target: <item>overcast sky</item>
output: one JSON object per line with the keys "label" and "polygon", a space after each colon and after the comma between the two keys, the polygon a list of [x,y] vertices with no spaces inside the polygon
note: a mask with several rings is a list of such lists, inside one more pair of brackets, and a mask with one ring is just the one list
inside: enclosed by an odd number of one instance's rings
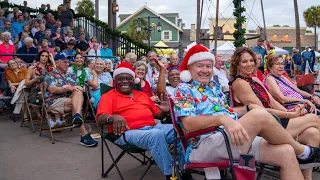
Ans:
{"label": "overcast sky", "polygon": [[[190,28],[190,24],[196,23],[196,0],[118,0],[119,7],[120,9],[119,14],[133,13],[144,5],[147,4],[150,8],[159,13],[179,13],[179,16],[186,25],[186,28]],[[263,0],[265,12],[266,26],[271,26],[275,24],[284,25],[288,25],[291,27],[295,26],[294,10],[293,5],[293,0]],[[260,0],[245,0],[243,5],[247,10],[245,14],[247,17],[247,29],[254,29],[258,26],[263,26]],[[214,18],[215,14],[216,0],[204,0],[203,12],[202,27],[205,28],[209,28],[209,18]],[[232,16],[233,7],[232,0],[220,0],[219,16],[227,19]],[[298,0],[300,19],[300,27],[306,27],[303,17],[303,11],[313,5],[320,5],[319,0]],[[47,1],[49,0],[28,0],[28,6],[34,7],[51,2],[51,7],[56,8],[58,4],[62,4],[63,0]],[[108,0],[100,0],[100,20],[107,21],[107,4]],[[23,0],[9,0],[9,2],[14,2],[18,4],[22,4]],[[72,0],[72,8],[74,9],[76,3],[80,0]],[[231,24],[226,24],[226,26],[234,26]],[[249,17],[250,14],[251,20]]]}

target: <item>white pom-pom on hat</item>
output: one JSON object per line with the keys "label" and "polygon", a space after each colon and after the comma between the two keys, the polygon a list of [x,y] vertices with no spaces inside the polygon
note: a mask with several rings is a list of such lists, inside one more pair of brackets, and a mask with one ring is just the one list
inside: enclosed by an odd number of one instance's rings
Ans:
{"label": "white pom-pom on hat", "polygon": [[185,70],[180,73],[180,78],[182,82],[190,82],[192,78],[191,74],[189,70]]}
{"label": "white pom-pom on hat", "polygon": [[134,82],[135,84],[139,84],[140,82],[140,78],[135,78]]}

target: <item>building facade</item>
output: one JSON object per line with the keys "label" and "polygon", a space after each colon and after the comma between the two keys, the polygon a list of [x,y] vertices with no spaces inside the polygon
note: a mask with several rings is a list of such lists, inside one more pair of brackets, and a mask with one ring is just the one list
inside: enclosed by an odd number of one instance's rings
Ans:
{"label": "building facade", "polygon": [[[266,27],[267,36],[267,40],[274,45],[289,51],[290,53],[292,52],[292,48],[296,46],[296,28],[294,27],[268,27],[267,29]],[[300,30],[301,48],[303,51],[306,46],[314,46],[314,33],[307,33],[306,31],[307,27],[302,27]],[[257,39],[253,39],[247,41],[249,47],[256,45],[256,43]],[[259,29],[257,29],[257,34],[259,34]],[[317,33],[316,39],[318,39],[318,35]]]}

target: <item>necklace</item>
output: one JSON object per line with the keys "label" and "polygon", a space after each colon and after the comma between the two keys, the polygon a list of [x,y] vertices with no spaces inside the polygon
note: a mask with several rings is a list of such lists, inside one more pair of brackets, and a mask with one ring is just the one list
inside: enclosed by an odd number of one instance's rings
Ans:
{"label": "necklace", "polygon": [[[86,72],[83,66],[81,68],[81,75],[78,77],[77,78],[79,83],[81,87],[84,87],[85,78],[86,76]],[[78,68],[75,64],[71,66],[73,67],[72,68],[75,75],[79,74],[78,73]]]}

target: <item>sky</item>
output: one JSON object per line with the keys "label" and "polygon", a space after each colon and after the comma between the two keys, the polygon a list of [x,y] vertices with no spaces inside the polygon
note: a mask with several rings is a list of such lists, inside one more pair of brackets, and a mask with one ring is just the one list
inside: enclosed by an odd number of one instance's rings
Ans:
{"label": "sky", "polygon": [[[185,28],[190,28],[190,25],[196,23],[196,0],[117,0],[119,6],[119,10],[118,14],[129,14],[133,13],[139,9],[144,5],[147,4],[150,8],[159,13],[179,13],[179,16],[185,24]],[[262,0],[263,2],[265,13],[266,26],[269,27],[276,24],[283,25],[288,25],[291,27],[295,27],[295,22],[293,0]],[[247,18],[247,24],[248,30],[254,29],[258,26],[263,26],[263,24],[260,0],[245,0],[243,5],[247,10],[245,14]],[[201,28],[209,28],[209,18],[215,18],[216,0],[204,0],[202,24]],[[232,18],[233,6],[232,0],[220,0],[219,17],[227,19]],[[306,27],[303,17],[303,11],[312,6],[313,5],[320,5],[319,0],[298,0],[300,20],[300,27]],[[100,20],[107,21],[107,4],[108,0],[100,0],[99,8],[100,12]],[[27,0],[30,7],[40,7],[41,4],[47,4],[48,0]],[[62,0],[56,0],[51,3],[52,10],[64,1]],[[22,4],[23,0],[9,0],[9,2],[13,2],[17,4]],[[72,8],[75,9],[75,5],[80,0],[72,0]],[[226,24],[226,26],[234,26],[231,24]],[[309,29],[313,31],[313,28]]]}

